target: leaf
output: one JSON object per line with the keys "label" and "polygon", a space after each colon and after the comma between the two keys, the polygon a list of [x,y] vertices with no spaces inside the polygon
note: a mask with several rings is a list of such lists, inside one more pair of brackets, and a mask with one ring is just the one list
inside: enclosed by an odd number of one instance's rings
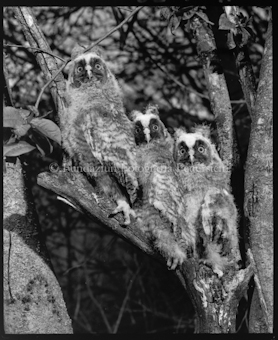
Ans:
{"label": "leaf", "polygon": [[219,30],[231,30],[236,28],[236,25],[228,20],[228,19],[225,13],[222,13],[219,19]]}
{"label": "leaf", "polygon": [[35,118],[31,120],[30,124],[38,130],[44,135],[58,143],[60,146],[61,144],[61,132],[58,126],[52,121],[48,119],[39,118]]}
{"label": "leaf", "polygon": [[227,36],[227,45],[229,49],[232,49],[236,47],[235,40],[234,42],[234,37],[232,32],[229,32]]}
{"label": "leaf", "polygon": [[8,145],[5,145],[4,148],[4,153],[3,151],[4,156],[10,157],[14,157],[19,156],[23,154],[27,153],[35,149],[35,147],[24,141],[18,141],[20,142]]}
{"label": "leaf", "polygon": [[27,124],[19,126],[15,128],[13,129],[15,130],[13,130],[16,135],[20,137],[21,137],[27,134],[28,131],[31,127],[31,125]]}
{"label": "leaf", "polygon": [[236,24],[238,20],[238,17],[240,13],[239,14],[238,7],[236,6],[224,6],[224,9],[228,20],[232,23]]}
{"label": "leaf", "polygon": [[160,15],[162,19],[164,19],[168,20],[171,14],[171,12],[169,8],[167,7],[163,7],[160,12]]}
{"label": "leaf", "polygon": [[208,18],[206,14],[202,12],[196,12],[196,16],[197,15],[201,18],[206,22],[210,24],[210,25],[214,25],[214,23],[208,20]]}
{"label": "leaf", "polygon": [[169,26],[171,30],[171,32],[174,36],[176,34],[174,33],[179,26],[180,25],[181,17],[178,17],[174,15],[170,18],[169,22]]}
{"label": "leaf", "polygon": [[8,143],[8,142],[12,136],[13,134],[13,133],[12,129],[7,127],[3,127],[2,129],[3,137],[3,142],[4,144]]}
{"label": "leaf", "polygon": [[[7,127],[14,128],[18,126],[23,125],[25,124],[25,120],[22,117],[20,113],[20,110],[12,107],[4,107],[3,114],[3,127]],[[28,110],[24,110],[22,111],[26,111]]]}
{"label": "leaf", "polygon": [[46,152],[37,144],[36,145],[37,148],[43,157],[44,156],[50,154],[53,152],[53,147],[51,143],[49,143],[49,150],[50,151]]}
{"label": "leaf", "polygon": [[32,127],[28,132],[28,136],[36,146],[40,153],[44,156],[52,153],[53,149],[53,147],[49,140],[41,131],[36,129],[37,128]]}
{"label": "leaf", "polygon": [[184,12],[183,15],[183,20],[187,20],[191,18],[196,14],[197,10],[197,8],[195,8],[187,12]]}

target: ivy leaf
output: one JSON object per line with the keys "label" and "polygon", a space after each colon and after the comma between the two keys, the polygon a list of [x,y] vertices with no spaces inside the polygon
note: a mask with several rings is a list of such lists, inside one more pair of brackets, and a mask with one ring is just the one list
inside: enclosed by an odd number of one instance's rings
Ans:
{"label": "ivy leaf", "polygon": [[225,13],[222,13],[219,19],[219,30],[234,30],[236,29],[236,25],[230,21],[228,19]]}
{"label": "ivy leaf", "polygon": [[48,119],[39,118],[35,118],[31,120],[30,124],[38,130],[44,135],[58,143],[60,146],[61,144],[61,132],[58,126],[52,121]]}
{"label": "ivy leaf", "polygon": [[14,157],[19,156],[23,154],[27,153],[35,149],[36,148],[25,141],[20,141],[17,143],[6,145],[4,145],[4,149],[3,152],[4,156],[9,157]]}

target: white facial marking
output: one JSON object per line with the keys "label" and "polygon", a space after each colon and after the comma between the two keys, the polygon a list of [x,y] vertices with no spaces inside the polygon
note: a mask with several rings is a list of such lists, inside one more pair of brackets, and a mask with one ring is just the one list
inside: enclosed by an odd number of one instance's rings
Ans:
{"label": "white facial marking", "polygon": [[96,59],[94,58],[101,59],[96,53],[92,52],[88,53],[86,53],[81,55],[75,59],[75,62],[78,62],[80,60],[85,60],[87,64],[89,64],[91,59],[91,58]]}
{"label": "white facial marking", "polygon": [[149,126],[150,122],[151,119],[153,118],[157,119],[157,115],[156,117],[155,115],[150,113],[151,114],[142,114],[141,111],[139,115],[139,113],[137,113],[135,121],[140,121],[143,127],[145,136],[146,136],[147,143],[149,143],[151,139]]}
{"label": "white facial marking", "polygon": [[92,77],[92,67],[88,64],[86,64],[85,68],[87,72],[89,79],[93,78]]}
{"label": "white facial marking", "polygon": [[141,122],[143,127],[146,128],[150,127],[149,126],[150,120],[153,118],[158,119],[156,118],[158,117],[153,114],[142,114],[142,112],[139,116],[138,112],[136,116],[135,122],[138,121],[140,121]]}
{"label": "white facial marking", "polygon": [[147,126],[147,128],[144,128],[144,133],[146,137],[147,142],[149,143],[151,138],[150,135],[150,130]]}

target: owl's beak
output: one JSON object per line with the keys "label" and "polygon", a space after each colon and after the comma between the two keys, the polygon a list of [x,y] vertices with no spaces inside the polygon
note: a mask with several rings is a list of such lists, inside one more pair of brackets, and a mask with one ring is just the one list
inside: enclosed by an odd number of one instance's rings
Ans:
{"label": "owl's beak", "polygon": [[194,150],[189,150],[189,155],[192,166],[194,162]]}
{"label": "owl's beak", "polygon": [[89,79],[91,79],[93,77],[92,72],[91,70],[88,70],[87,73]]}
{"label": "owl's beak", "polygon": [[150,129],[149,128],[145,128],[144,131],[145,136],[147,141],[147,143],[149,143],[151,138],[150,135]]}

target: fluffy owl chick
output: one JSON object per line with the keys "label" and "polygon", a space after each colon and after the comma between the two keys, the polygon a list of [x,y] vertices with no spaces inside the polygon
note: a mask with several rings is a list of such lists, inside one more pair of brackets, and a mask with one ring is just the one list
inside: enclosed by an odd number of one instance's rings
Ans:
{"label": "fluffy owl chick", "polygon": [[173,142],[172,138],[159,118],[157,107],[153,105],[148,105],[144,113],[137,111],[133,111],[131,115],[134,125],[134,133],[137,146],[136,155],[138,167],[138,177],[143,196],[140,211],[142,230],[150,235],[155,247],[167,260],[167,264],[170,269],[174,269],[185,261],[194,251],[194,230],[187,230],[186,225],[186,221],[182,218],[186,207],[178,178],[175,173],[172,150]]}
{"label": "fluffy owl chick", "polygon": [[130,113],[130,118],[134,124],[134,133],[136,145],[140,145],[149,143],[153,141],[167,141],[172,148],[173,146],[173,140],[171,136],[164,125],[159,116],[158,105],[149,104],[146,108],[143,113],[135,110]]}
{"label": "fluffy owl chick", "polygon": [[69,74],[65,96],[65,109],[60,118],[63,145],[70,157],[76,160],[83,168],[87,176],[95,178],[98,188],[116,202],[117,207],[112,214],[123,212],[125,217],[125,224],[130,224],[130,215],[135,215],[129,204],[134,202],[138,186],[136,174],[133,168],[136,163],[135,156],[135,144],[131,121],[127,118],[123,105],[121,92],[117,82],[98,50],[91,50],[85,53],[83,47],[73,49],[72,60],[69,65]]}
{"label": "fluffy owl chick", "polygon": [[190,227],[196,230],[196,250],[201,261],[206,263],[211,266],[216,273],[221,277],[227,267],[236,265],[240,258],[237,227],[237,211],[233,197],[230,193],[225,172],[225,167],[217,152],[215,147],[207,136],[202,133],[201,130],[196,129],[194,133],[187,133],[181,129],[175,131],[174,158],[177,168],[178,175],[182,182],[186,193],[185,197],[187,204],[187,209],[185,214],[185,218]]}
{"label": "fluffy owl chick", "polygon": [[143,195],[143,201],[141,211],[142,223],[147,226],[144,231],[149,232],[154,243],[155,248],[158,249],[167,260],[167,265],[172,269],[183,263],[188,257],[193,255],[195,243],[195,230],[187,228],[186,221],[183,216],[186,209],[186,205],[178,178],[175,173],[173,163],[172,154],[164,143],[152,142],[154,143],[144,144],[137,150],[137,158],[139,169],[139,182],[142,187]]}

